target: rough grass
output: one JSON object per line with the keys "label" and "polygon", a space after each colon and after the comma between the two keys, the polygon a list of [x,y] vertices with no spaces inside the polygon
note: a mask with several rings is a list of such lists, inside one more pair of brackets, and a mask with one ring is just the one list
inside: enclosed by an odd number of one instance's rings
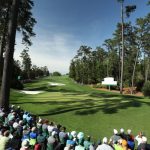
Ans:
{"label": "rough grass", "polygon": [[[150,116],[150,99],[142,97],[128,96],[122,96],[118,94],[109,92],[103,92],[95,90],[87,86],[80,85],[75,83],[70,79],[66,75],[61,77],[50,77],[41,79],[25,85],[25,88],[29,90],[44,90],[45,92],[40,94],[34,95],[28,95],[19,93],[18,91],[12,90],[11,95],[11,103],[16,105],[20,105],[24,109],[35,114],[56,122],[65,125],[70,132],[70,130],[83,131],[87,135],[91,135],[95,140],[99,138],[103,138],[105,136],[110,137],[114,128],[118,129],[123,128],[126,130],[130,127],[135,135],[140,131],[144,132],[149,139],[150,137]],[[48,82],[54,82],[66,84],[65,86],[55,87],[48,86]]]}

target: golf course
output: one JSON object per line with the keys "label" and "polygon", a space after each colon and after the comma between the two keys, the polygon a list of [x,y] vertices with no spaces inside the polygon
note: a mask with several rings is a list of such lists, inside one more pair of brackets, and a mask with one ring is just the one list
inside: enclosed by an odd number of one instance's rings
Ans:
{"label": "golf course", "polygon": [[[78,132],[83,131],[87,135],[91,135],[94,140],[101,139],[105,136],[110,137],[113,133],[114,128],[120,130],[120,128],[124,128],[124,130],[131,129],[133,134],[137,135],[140,130],[150,139],[150,128],[149,124],[150,120],[149,114],[150,106],[150,98],[132,96],[128,95],[122,95],[115,93],[97,90],[92,88],[88,86],[82,85],[76,83],[71,79],[67,76],[50,76],[44,78],[36,79],[30,83],[24,84],[24,90],[29,91],[41,91],[41,93],[35,94],[29,94],[16,90],[11,90],[10,103],[19,106],[23,109],[36,115],[42,118],[46,118],[50,121],[61,124],[66,127],[68,132],[74,130]],[[51,83],[58,83],[56,84],[49,84]]]}

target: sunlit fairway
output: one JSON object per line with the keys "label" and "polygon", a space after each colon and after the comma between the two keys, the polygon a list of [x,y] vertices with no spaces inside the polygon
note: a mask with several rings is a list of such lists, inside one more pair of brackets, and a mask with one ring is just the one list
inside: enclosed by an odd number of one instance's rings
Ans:
{"label": "sunlit fairway", "polygon": [[[60,77],[51,77],[40,79],[29,84],[25,84],[25,89],[30,90],[39,91],[46,91],[39,94],[34,95],[22,94],[17,91],[13,90],[11,92],[11,104],[20,105],[24,109],[37,115],[63,125],[67,127],[68,131],[72,130],[81,131],[85,132],[86,135],[91,135],[95,140],[104,136],[110,137],[112,134],[112,130],[115,128],[119,130],[122,126],[126,131],[128,128],[132,129],[133,133],[136,134],[140,131],[144,132],[149,139],[150,137],[150,100],[149,98],[130,96],[123,96],[109,92],[104,92],[93,89],[87,86],[77,84],[66,76]],[[53,82],[65,84],[64,86],[49,86],[48,82]]]}

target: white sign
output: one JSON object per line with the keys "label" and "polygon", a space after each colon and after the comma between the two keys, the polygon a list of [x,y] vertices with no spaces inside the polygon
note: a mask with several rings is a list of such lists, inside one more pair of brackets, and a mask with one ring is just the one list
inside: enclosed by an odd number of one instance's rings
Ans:
{"label": "white sign", "polygon": [[115,82],[113,77],[108,77],[104,78],[104,81],[102,81],[102,85],[112,85],[116,86],[117,85],[117,81],[116,80]]}

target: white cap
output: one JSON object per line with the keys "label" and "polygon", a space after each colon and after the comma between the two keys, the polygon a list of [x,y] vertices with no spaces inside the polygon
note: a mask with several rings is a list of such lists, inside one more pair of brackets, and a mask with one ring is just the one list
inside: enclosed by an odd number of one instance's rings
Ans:
{"label": "white cap", "polygon": [[114,134],[118,134],[118,132],[115,128],[114,130]]}
{"label": "white cap", "polygon": [[142,136],[142,143],[146,143],[147,142],[147,138],[144,136]]}
{"label": "white cap", "polygon": [[41,123],[42,123],[42,119],[40,117],[38,122]]}
{"label": "white cap", "polygon": [[131,129],[128,129],[127,132],[129,134],[131,134]]}
{"label": "white cap", "polygon": [[19,125],[23,125],[23,120],[20,120],[19,123]]}
{"label": "white cap", "polygon": [[124,133],[124,129],[122,127],[120,130],[120,133]]}
{"label": "white cap", "polygon": [[73,137],[74,139],[77,135],[76,131],[72,131],[71,134]]}
{"label": "white cap", "polygon": [[84,137],[84,133],[83,132],[79,132],[77,136],[78,139],[83,139]]}
{"label": "white cap", "polygon": [[58,132],[54,131],[52,132],[52,136],[56,135],[57,133]]}
{"label": "white cap", "polygon": [[103,143],[107,143],[108,142],[107,137],[104,137],[103,139]]}
{"label": "white cap", "polygon": [[23,140],[22,143],[22,148],[28,148],[29,146],[29,141],[27,140]]}
{"label": "white cap", "polygon": [[13,123],[13,127],[14,129],[18,128],[19,124],[16,122]]}
{"label": "white cap", "polygon": [[11,105],[11,108],[14,108],[15,105]]}

